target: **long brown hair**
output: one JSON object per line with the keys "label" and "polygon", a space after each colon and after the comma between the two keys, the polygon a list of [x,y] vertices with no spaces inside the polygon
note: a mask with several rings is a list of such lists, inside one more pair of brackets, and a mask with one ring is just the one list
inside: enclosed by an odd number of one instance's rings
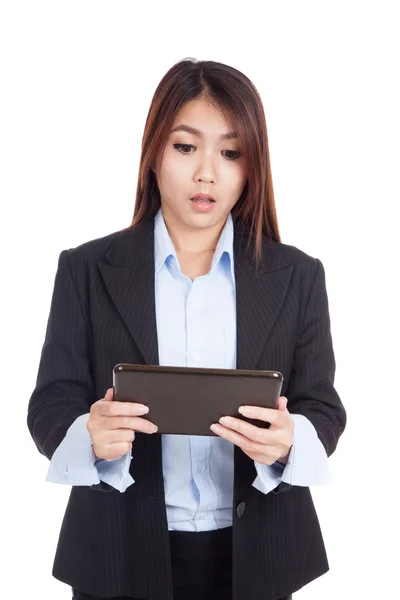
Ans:
{"label": "long brown hair", "polygon": [[185,103],[196,98],[204,98],[219,109],[227,122],[233,124],[238,136],[241,152],[245,156],[247,167],[247,180],[245,188],[231,212],[235,228],[248,232],[248,242],[254,241],[254,256],[257,266],[261,260],[263,241],[268,240],[281,241],[278,226],[274,197],[266,122],[262,103],[258,92],[252,82],[241,72],[230,66],[215,61],[200,61],[193,58],[186,58],[173,65],[161,80],[154,94],[145,124],[137,185],[134,215],[130,226],[121,231],[126,231],[155,216],[161,205],[160,194],[155,174],[151,167],[155,165],[159,165],[176,116]]}

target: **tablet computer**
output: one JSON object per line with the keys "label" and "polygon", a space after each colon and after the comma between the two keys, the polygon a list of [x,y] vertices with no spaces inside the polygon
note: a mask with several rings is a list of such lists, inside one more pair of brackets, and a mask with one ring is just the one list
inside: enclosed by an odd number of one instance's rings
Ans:
{"label": "tablet computer", "polygon": [[199,435],[217,436],[210,428],[211,423],[217,423],[222,416],[231,416],[242,419],[261,427],[269,428],[270,423],[245,417],[238,412],[238,408],[243,405],[250,405],[276,409],[283,381],[283,375],[278,371],[224,369],[146,365],[119,363],[113,368],[113,398],[117,401],[127,401],[140,403],[149,406],[149,412],[144,417],[158,426],[157,433],[164,434]]}

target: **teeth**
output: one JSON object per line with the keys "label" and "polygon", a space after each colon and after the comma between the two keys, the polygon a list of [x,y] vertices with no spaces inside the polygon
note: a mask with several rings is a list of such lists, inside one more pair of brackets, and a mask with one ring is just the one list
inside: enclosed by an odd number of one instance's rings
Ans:
{"label": "teeth", "polygon": [[203,199],[193,198],[192,200],[196,202],[204,202],[209,203],[212,201],[209,199]]}

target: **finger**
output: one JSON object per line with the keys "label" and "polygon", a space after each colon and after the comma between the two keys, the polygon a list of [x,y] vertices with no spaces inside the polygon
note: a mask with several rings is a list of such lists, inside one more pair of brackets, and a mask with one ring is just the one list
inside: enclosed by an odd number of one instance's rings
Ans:
{"label": "finger", "polygon": [[127,415],[100,415],[98,418],[98,424],[101,429],[136,429],[138,421],[143,419],[140,413],[140,410],[137,410],[135,416]]}
{"label": "finger", "polygon": [[220,422],[223,426],[235,431],[236,431],[251,440],[263,444],[272,443],[274,439],[274,433],[264,428],[258,427],[242,419],[231,417],[221,417]]}
{"label": "finger", "polygon": [[137,425],[137,419],[141,417],[125,416],[101,416],[98,421],[98,425],[100,429],[105,430],[128,429],[136,429]]}
{"label": "finger", "polygon": [[210,428],[218,435],[238,446],[244,450],[249,452],[260,453],[264,453],[265,445],[253,441],[239,433],[233,430],[231,430],[219,424],[213,424]]}
{"label": "finger", "polygon": [[258,419],[263,421],[268,422],[277,427],[283,426],[284,421],[282,413],[280,410],[254,406],[241,406],[238,410],[240,414],[249,418],[254,419]]}
{"label": "finger", "polygon": [[118,442],[116,443],[108,444],[101,452],[101,456],[108,461],[112,461],[118,459],[129,452],[131,452],[133,446],[132,442]]}
{"label": "finger", "polygon": [[271,448],[271,451],[263,454],[244,451],[252,460],[256,461],[261,464],[270,465],[275,464],[278,459],[275,451]]}
{"label": "finger", "polygon": [[106,416],[137,416],[149,413],[149,408],[143,404],[130,402],[126,402],[116,401],[110,402],[104,399],[98,402],[98,406],[99,414]]}
{"label": "finger", "polygon": [[151,433],[151,431],[155,426],[155,424],[148,420],[140,417],[120,416],[111,416],[109,417],[104,417],[99,420],[99,425],[101,429],[108,430],[129,429],[146,433]]}
{"label": "finger", "polygon": [[103,447],[108,446],[115,443],[124,442],[133,442],[135,439],[135,431],[131,429],[117,429],[115,430],[105,431],[103,435]]}
{"label": "finger", "polygon": [[264,464],[271,465],[277,461],[275,460],[277,460],[273,454],[270,454],[267,452],[263,454],[255,453],[256,454],[250,453],[249,454],[250,458],[251,458],[261,464]]}

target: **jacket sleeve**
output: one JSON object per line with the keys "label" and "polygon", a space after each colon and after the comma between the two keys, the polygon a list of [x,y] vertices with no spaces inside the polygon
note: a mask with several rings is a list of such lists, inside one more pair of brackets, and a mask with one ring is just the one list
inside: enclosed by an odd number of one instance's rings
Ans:
{"label": "jacket sleeve", "polygon": [[[89,412],[91,404],[97,401],[91,363],[91,339],[89,323],[79,299],[68,264],[68,250],[63,250],[59,256],[45,338],[41,353],[36,385],[28,404],[27,426],[38,450],[50,460],[72,424],[77,418]],[[113,489],[104,482],[90,486],[96,489],[109,491]]]}
{"label": "jacket sleeve", "polygon": [[[299,331],[295,348],[294,358],[286,392],[288,402],[287,407],[290,413],[306,416],[314,427],[328,458],[335,451],[339,438],[346,426],[346,411],[334,386],[334,379],[336,367],[331,333],[329,309],[324,268],[320,259],[314,258],[316,267],[308,297],[300,317]],[[286,491],[292,486],[288,483],[283,481],[272,493],[278,493]]]}

